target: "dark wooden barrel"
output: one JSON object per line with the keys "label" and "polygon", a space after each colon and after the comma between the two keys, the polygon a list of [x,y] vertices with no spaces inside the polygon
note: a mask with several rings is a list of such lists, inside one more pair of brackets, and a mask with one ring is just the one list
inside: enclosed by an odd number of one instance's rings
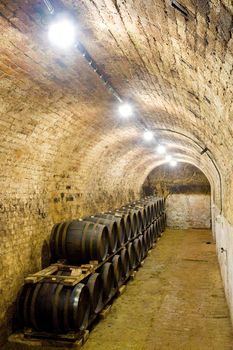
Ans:
{"label": "dark wooden barrel", "polygon": [[127,249],[129,253],[129,255],[130,269],[135,269],[137,265],[137,257],[135,247],[133,243],[131,242],[127,245]]}
{"label": "dark wooden barrel", "polygon": [[163,203],[161,198],[158,199],[159,209],[158,215],[159,217],[162,212],[163,210]]}
{"label": "dark wooden barrel", "polygon": [[164,219],[164,230],[165,230],[167,223],[167,216],[165,211],[163,215]]}
{"label": "dark wooden barrel", "polygon": [[161,219],[159,216],[157,220],[158,232],[158,237],[161,237],[162,231],[162,226]]}
{"label": "dark wooden barrel", "polygon": [[85,221],[96,222],[96,223],[104,225],[108,227],[109,237],[109,253],[111,254],[116,252],[118,246],[118,239],[121,238],[121,234],[118,230],[117,222],[112,220],[110,220],[103,218],[92,216],[82,219]]}
{"label": "dark wooden barrel", "polygon": [[147,247],[144,237],[143,233],[142,235],[140,235],[138,239],[141,241],[141,259],[143,260],[145,258],[147,250]]}
{"label": "dark wooden barrel", "polygon": [[[103,302],[103,285],[101,277],[102,276],[98,273],[94,273],[88,277],[85,283],[88,288],[90,296],[91,312],[92,313],[97,313],[101,310]],[[63,270],[59,270],[56,274],[56,275],[67,276],[71,276],[72,274],[72,268],[67,267],[67,268]]]}
{"label": "dark wooden barrel", "polygon": [[109,246],[109,235],[108,228],[104,225],[99,224],[91,222],[81,221],[70,221],[54,225],[52,231],[50,240],[50,244],[52,256],[54,260],[65,259],[70,262],[74,264],[87,263],[91,260],[96,260],[101,261],[105,260],[108,252]]}
{"label": "dark wooden barrel", "polygon": [[130,239],[131,235],[131,224],[130,215],[129,217],[128,213],[122,212],[120,212],[116,210],[114,211],[108,211],[110,212],[106,213],[114,216],[118,218],[122,218],[124,221],[126,237],[125,241],[127,242]]}
{"label": "dark wooden barrel", "polygon": [[122,275],[123,273],[123,278],[126,279],[129,275],[130,266],[129,257],[129,253],[127,249],[125,248],[124,248],[120,250],[120,253],[122,265],[123,272]]}
{"label": "dark wooden barrel", "polygon": [[138,231],[138,227],[137,225],[138,223],[136,214],[133,211],[126,207],[123,207],[116,210],[115,215],[119,214],[117,213],[122,213],[124,216],[125,214],[129,217],[131,230],[130,231],[128,238],[129,240],[136,236]]}
{"label": "dark wooden barrel", "polygon": [[164,232],[165,228],[165,219],[166,221],[165,216],[166,218],[165,213],[163,213],[163,215],[162,213],[160,217],[161,227],[161,232]]}
{"label": "dark wooden barrel", "polygon": [[131,224],[131,239],[137,236],[139,231],[139,227],[138,218],[136,210],[128,207],[123,207],[119,210],[123,210],[123,212],[127,212],[130,216]]}
{"label": "dark wooden barrel", "polygon": [[143,200],[138,202],[137,203],[137,204],[143,206],[143,207],[145,211],[145,223],[144,227],[148,227],[151,223],[152,219],[152,209],[150,204],[148,204],[148,202],[144,200],[143,202]]}
{"label": "dark wooden barrel", "polygon": [[161,203],[162,201],[161,207],[163,213],[165,210],[165,198],[161,198]]}
{"label": "dark wooden barrel", "polygon": [[155,205],[156,203],[156,219],[159,217],[160,213],[160,204],[158,199],[157,198]]}
{"label": "dark wooden barrel", "polygon": [[140,238],[135,238],[137,239],[133,240],[133,242],[135,249],[136,253],[136,257],[137,265],[141,262],[142,258],[142,245],[141,240],[138,239]]}
{"label": "dark wooden barrel", "polygon": [[87,327],[90,311],[90,297],[88,288],[85,284],[80,283],[73,287],[67,286],[57,283],[40,282],[35,284],[25,284],[18,300],[18,317],[23,327],[31,328],[38,331],[56,333],[66,333],[70,331],[76,331],[83,330]]}
{"label": "dark wooden barrel", "polygon": [[91,309],[92,313],[97,313],[102,309],[103,303],[103,284],[102,279],[100,273],[93,273],[88,279],[88,280],[86,284],[89,290],[91,302]]}
{"label": "dark wooden barrel", "polygon": [[153,230],[154,242],[156,242],[158,237],[158,224],[157,219],[156,219],[153,224]]}
{"label": "dark wooden barrel", "polygon": [[114,277],[115,287],[117,287],[121,284],[123,276],[123,265],[121,260],[121,256],[118,254],[117,254],[113,257],[112,261],[114,272]]}
{"label": "dark wooden barrel", "polygon": [[103,284],[103,290],[104,302],[108,302],[107,301],[110,297],[114,287],[114,269],[112,263],[108,262],[101,267],[100,271]]}
{"label": "dark wooden barrel", "polygon": [[153,241],[151,236],[151,232],[149,227],[145,232],[144,230],[144,238],[146,243],[147,249],[148,250],[152,247]]}
{"label": "dark wooden barrel", "polygon": [[145,208],[143,204],[139,204],[138,202],[133,202],[132,204],[131,202],[131,207],[132,207],[136,210],[140,211],[141,230],[144,230],[146,228],[147,224],[147,213]]}
{"label": "dark wooden barrel", "polygon": [[114,215],[106,213],[98,213],[100,214],[96,214],[95,217],[102,218],[107,220],[112,221],[117,223],[118,231],[118,247],[122,246],[127,241],[128,233],[125,232],[128,232],[130,228],[125,226],[125,222],[124,218],[118,216],[117,218],[115,215]]}
{"label": "dark wooden barrel", "polygon": [[137,232],[139,235],[140,231],[141,233],[144,227],[144,224],[142,210],[133,206],[132,204],[128,205],[125,207],[132,212],[136,214],[137,222]]}

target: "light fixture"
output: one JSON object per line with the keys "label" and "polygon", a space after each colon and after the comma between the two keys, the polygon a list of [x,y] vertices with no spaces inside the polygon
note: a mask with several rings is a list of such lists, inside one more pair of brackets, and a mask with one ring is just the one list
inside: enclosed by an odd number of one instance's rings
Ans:
{"label": "light fixture", "polygon": [[164,154],[166,151],[166,147],[162,145],[158,145],[157,149],[157,153],[162,154]]}
{"label": "light fixture", "polygon": [[173,160],[170,161],[170,165],[173,167],[175,167],[177,165],[177,161],[173,159]]}
{"label": "light fixture", "polygon": [[167,155],[165,158],[166,161],[168,162],[172,160],[172,156],[171,155]]}
{"label": "light fixture", "polygon": [[154,136],[152,131],[148,130],[146,130],[143,135],[144,140],[146,141],[150,141],[153,139],[153,135]]}
{"label": "light fixture", "polygon": [[70,47],[75,45],[76,37],[76,29],[74,24],[71,19],[63,17],[59,18],[58,17],[55,21],[50,24],[48,31],[48,37],[51,43],[56,46],[62,49],[66,49]]}
{"label": "light fixture", "polygon": [[133,114],[133,110],[131,105],[128,103],[122,103],[119,107],[119,112],[122,117],[129,117]]}

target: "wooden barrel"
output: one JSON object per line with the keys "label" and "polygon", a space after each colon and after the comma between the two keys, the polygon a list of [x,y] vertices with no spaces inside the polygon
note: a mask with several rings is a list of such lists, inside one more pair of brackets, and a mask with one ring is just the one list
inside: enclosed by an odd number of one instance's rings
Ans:
{"label": "wooden barrel", "polygon": [[116,210],[116,213],[120,213],[127,214],[130,220],[130,228],[131,226],[130,234],[128,238],[131,239],[137,235],[138,231],[138,223],[136,213],[134,213],[134,211],[126,207],[123,207]]}
{"label": "wooden barrel", "polygon": [[163,203],[161,198],[159,198],[158,201],[159,206],[159,210],[158,215],[160,216],[163,210]]}
{"label": "wooden barrel", "polygon": [[154,242],[156,242],[158,237],[158,224],[157,219],[156,219],[153,224],[153,230]]}
{"label": "wooden barrel", "polygon": [[149,227],[145,232],[144,230],[144,238],[146,243],[147,249],[148,250],[152,247],[153,241],[152,237],[151,236],[151,232]]}
{"label": "wooden barrel", "polygon": [[134,207],[131,203],[130,205],[127,205],[126,208],[132,212],[136,214],[137,222],[137,232],[139,235],[140,231],[141,233],[144,227],[144,224],[142,210],[139,208]]}
{"label": "wooden barrel", "polygon": [[143,260],[145,258],[147,250],[147,247],[144,237],[143,233],[142,235],[140,235],[138,239],[140,240],[141,244],[141,260]]}
{"label": "wooden barrel", "polygon": [[137,239],[133,240],[133,242],[135,249],[136,253],[136,257],[137,265],[141,262],[142,258],[142,244],[141,240],[138,239],[140,238],[135,238]]}
{"label": "wooden barrel", "polygon": [[[102,276],[98,273],[93,273],[86,281],[85,283],[88,288],[90,296],[90,303],[91,307],[90,311],[93,315],[93,313],[97,313],[101,310],[103,302],[103,285],[101,277]],[[72,268],[66,267],[66,269],[64,270],[59,270],[56,274],[56,275],[67,276],[71,276],[72,274]]]}
{"label": "wooden barrel", "polygon": [[161,198],[161,204],[162,202],[161,207],[163,213],[165,210],[165,198]]}
{"label": "wooden barrel", "polygon": [[165,230],[167,223],[167,216],[165,211],[163,215],[164,219],[164,230]]}
{"label": "wooden barrel", "polygon": [[162,231],[162,227],[161,220],[160,216],[157,220],[158,230],[158,237],[161,237]]}
{"label": "wooden barrel", "polygon": [[160,214],[160,203],[158,199],[156,201],[156,218],[158,218]]}
{"label": "wooden barrel", "polygon": [[121,239],[121,234],[118,230],[117,222],[112,220],[110,220],[103,218],[92,216],[82,219],[85,221],[95,222],[99,224],[106,225],[104,226],[108,227],[109,237],[109,253],[111,254],[116,252],[118,245],[119,247],[118,240]]}
{"label": "wooden barrel", "polygon": [[130,269],[135,269],[137,265],[137,257],[135,248],[133,243],[131,241],[127,246],[128,254],[129,252],[129,257]]}
{"label": "wooden barrel", "polygon": [[131,235],[131,222],[130,217],[127,213],[123,212],[120,212],[116,210],[114,211],[108,211],[110,212],[106,213],[114,216],[118,218],[122,218],[124,221],[126,237],[125,242],[126,242],[130,239]]}
{"label": "wooden barrel", "polygon": [[127,240],[128,233],[127,232],[129,231],[129,227],[126,227],[124,218],[118,216],[117,218],[115,215],[114,215],[106,213],[98,213],[100,214],[96,214],[95,217],[102,218],[107,220],[112,221],[117,223],[118,231],[118,247],[122,246]]}
{"label": "wooden barrel", "polygon": [[18,300],[18,316],[23,327],[31,328],[38,331],[56,333],[66,333],[71,331],[76,332],[87,328],[90,311],[90,297],[88,287],[81,283],[78,284],[73,287],[64,285],[57,283],[40,282],[35,284],[25,284]]}
{"label": "wooden barrel", "polygon": [[113,258],[112,261],[114,272],[114,281],[115,287],[117,287],[121,284],[123,276],[123,267],[120,254],[119,256],[117,253]]}
{"label": "wooden barrel", "polygon": [[104,302],[106,303],[111,296],[114,286],[114,269],[112,263],[108,262],[107,261],[100,269],[100,270],[103,286],[103,290]]}
{"label": "wooden barrel", "polygon": [[143,204],[140,204],[136,202],[132,202],[134,203],[131,203],[131,208],[132,206],[135,210],[139,210],[141,214],[140,215],[141,224],[141,228],[142,232],[146,227],[147,225],[147,213],[145,208]]}
{"label": "wooden barrel", "polygon": [[126,248],[122,248],[124,249],[121,249],[120,254],[121,258],[122,266],[123,273],[122,274],[124,279],[128,278],[129,274],[130,266],[129,257],[129,253],[127,249]]}
{"label": "wooden barrel", "polygon": [[91,302],[91,312],[93,313],[97,313],[102,309],[103,303],[103,284],[101,276],[99,273],[93,273],[88,279],[88,280],[86,284],[89,290]]}
{"label": "wooden barrel", "polygon": [[151,205],[150,205],[145,201],[142,200],[142,201],[137,202],[137,205],[141,205],[144,208],[145,212],[145,223],[144,228],[148,227],[150,224],[152,220],[152,218]]}
{"label": "wooden barrel", "polygon": [[165,228],[165,213],[161,214],[160,218],[161,226],[161,232],[164,232]]}
{"label": "wooden barrel", "polygon": [[70,221],[54,225],[52,231],[50,240],[50,244],[52,256],[54,260],[65,259],[73,264],[87,263],[91,260],[103,261],[106,257],[108,252],[109,246],[109,235],[108,228],[104,225],[99,224],[91,222],[81,221]]}

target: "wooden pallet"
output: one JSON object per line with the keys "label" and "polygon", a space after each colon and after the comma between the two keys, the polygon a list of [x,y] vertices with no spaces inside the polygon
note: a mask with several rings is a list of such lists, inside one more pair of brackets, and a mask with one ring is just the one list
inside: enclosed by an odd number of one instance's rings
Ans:
{"label": "wooden pallet", "polygon": [[[25,284],[29,284],[27,283],[33,284],[37,283],[43,280],[43,281],[55,283],[54,282],[60,283],[64,285],[73,286],[77,284],[85,278],[91,274],[95,272],[96,268],[100,266],[98,261],[92,261],[88,264],[83,264],[80,266],[75,266],[69,265],[62,263],[57,263],[53,264],[46,268],[36,273],[31,274],[24,279]],[[68,276],[54,275],[60,271],[69,271],[71,274]]]}
{"label": "wooden pallet", "polygon": [[56,349],[59,347],[66,349],[72,349],[79,350],[84,344],[87,340],[89,336],[89,330],[82,331],[77,334],[57,335],[52,335],[48,333],[32,332],[27,334],[20,332],[12,334],[8,339],[9,342],[14,343],[21,344],[25,347],[29,349],[34,346],[41,347],[41,348],[48,347]]}

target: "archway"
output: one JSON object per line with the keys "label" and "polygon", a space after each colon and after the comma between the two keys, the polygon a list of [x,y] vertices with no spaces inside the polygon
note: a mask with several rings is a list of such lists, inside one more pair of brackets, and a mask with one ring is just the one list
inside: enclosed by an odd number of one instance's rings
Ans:
{"label": "archway", "polygon": [[166,163],[156,167],[149,174],[145,180],[142,187],[142,195],[152,195],[165,196],[166,200],[167,214],[167,227],[187,229],[188,228],[204,228],[209,229],[211,226],[211,185],[205,174],[197,167],[191,164],[182,162],[184,163],[178,163],[177,167],[172,167]]}

